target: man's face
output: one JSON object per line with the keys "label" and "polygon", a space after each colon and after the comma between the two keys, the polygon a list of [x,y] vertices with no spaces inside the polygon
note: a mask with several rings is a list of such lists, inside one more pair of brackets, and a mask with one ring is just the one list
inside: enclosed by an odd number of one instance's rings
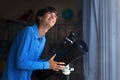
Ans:
{"label": "man's face", "polygon": [[41,24],[42,24],[46,27],[50,28],[54,26],[56,22],[57,18],[57,15],[53,12],[47,12],[41,19]]}

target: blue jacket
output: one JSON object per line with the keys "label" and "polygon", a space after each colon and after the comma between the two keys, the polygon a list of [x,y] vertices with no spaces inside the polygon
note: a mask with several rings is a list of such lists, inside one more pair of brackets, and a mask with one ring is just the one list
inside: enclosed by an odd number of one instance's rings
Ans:
{"label": "blue jacket", "polygon": [[12,46],[11,47],[9,52],[7,61],[6,62],[5,68],[3,73],[2,78],[1,80],[31,80],[31,74],[33,70],[42,69],[49,69],[49,65],[48,61],[45,61],[39,60],[40,57],[44,48],[46,40],[45,35],[42,37],[40,37],[37,26],[36,25],[35,23],[34,25],[25,27],[17,36],[13,42]]}

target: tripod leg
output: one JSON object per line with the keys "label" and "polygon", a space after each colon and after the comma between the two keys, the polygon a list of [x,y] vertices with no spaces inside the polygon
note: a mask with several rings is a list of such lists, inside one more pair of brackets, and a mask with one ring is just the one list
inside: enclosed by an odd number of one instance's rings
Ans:
{"label": "tripod leg", "polygon": [[66,80],[70,80],[69,77],[69,75],[66,75]]}

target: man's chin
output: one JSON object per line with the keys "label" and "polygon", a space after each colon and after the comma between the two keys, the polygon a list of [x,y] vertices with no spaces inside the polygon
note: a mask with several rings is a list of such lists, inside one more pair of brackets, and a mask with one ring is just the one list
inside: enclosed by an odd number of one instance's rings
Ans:
{"label": "man's chin", "polygon": [[51,28],[55,25],[49,25],[50,29]]}

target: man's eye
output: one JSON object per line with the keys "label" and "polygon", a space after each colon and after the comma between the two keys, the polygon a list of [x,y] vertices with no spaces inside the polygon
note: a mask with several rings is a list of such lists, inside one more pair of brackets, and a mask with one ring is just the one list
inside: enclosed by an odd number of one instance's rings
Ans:
{"label": "man's eye", "polygon": [[56,14],[55,16],[52,17],[57,18]]}

